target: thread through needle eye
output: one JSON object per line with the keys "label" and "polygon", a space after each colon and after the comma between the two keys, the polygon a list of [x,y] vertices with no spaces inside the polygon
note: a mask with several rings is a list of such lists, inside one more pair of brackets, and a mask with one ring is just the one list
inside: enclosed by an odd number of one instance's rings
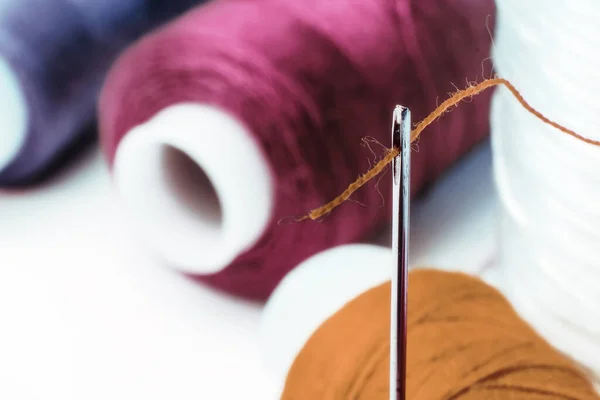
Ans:
{"label": "thread through needle eye", "polygon": [[408,273],[408,255],[410,212],[410,157],[411,135],[411,116],[409,108],[397,105],[393,112],[392,131],[392,147],[399,150],[397,155],[392,162],[393,205],[392,222],[392,248],[394,264],[392,269],[391,292],[390,359],[390,400],[406,400],[406,359],[407,337],[407,295]]}

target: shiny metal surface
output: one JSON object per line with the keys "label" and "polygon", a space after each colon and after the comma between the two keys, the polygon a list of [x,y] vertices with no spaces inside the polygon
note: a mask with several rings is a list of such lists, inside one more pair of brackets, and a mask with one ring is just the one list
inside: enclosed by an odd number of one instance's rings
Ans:
{"label": "shiny metal surface", "polygon": [[410,186],[411,114],[408,108],[397,105],[393,112],[392,133],[392,146],[400,151],[392,163],[393,197],[392,245],[394,263],[392,272],[391,291],[390,371],[390,400],[406,400],[406,351],[407,333],[406,328],[407,306],[408,260],[410,216]]}

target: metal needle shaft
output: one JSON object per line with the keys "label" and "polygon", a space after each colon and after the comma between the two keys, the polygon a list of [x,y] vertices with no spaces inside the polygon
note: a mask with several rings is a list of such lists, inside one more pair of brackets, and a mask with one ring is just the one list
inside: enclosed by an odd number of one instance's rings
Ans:
{"label": "metal needle shaft", "polygon": [[407,331],[406,327],[407,305],[408,255],[410,215],[410,154],[411,118],[409,108],[397,106],[393,112],[392,135],[392,146],[400,151],[392,162],[393,198],[392,247],[394,262],[391,284],[391,320],[390,343],[390,400],[406,400],[406,353]]}

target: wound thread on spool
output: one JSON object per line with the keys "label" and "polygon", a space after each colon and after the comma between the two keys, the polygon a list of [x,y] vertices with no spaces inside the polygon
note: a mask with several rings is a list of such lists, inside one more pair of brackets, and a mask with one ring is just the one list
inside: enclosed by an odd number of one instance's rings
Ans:
{"label": "wound thread on spool", "polygon": [[0,184],[5,187],[29,184],[40,179],[68,156],[70,151],[93,139],[96,102],[107,71],[119,52],[143,34],[202,1],[196,0],[5,0],[0,3]]}
{"label": "wound thread on spool", "polygon": [[[495,289],[476,278],[460,273],[422,269],[409,272],[408,322],[407,398],[418,400],[502,398],[541,399],[567,398],[572,399],[599,399],[588,379],[571,361],[557,352],[518,316],[506,299]],[[289,371],[281,399],[288,400],[311,398],[328,399],[389,399],[389,327],[390,283],[383,283],[363,293],[345,305],[318,328],[300,351]]]}
{"label": "wound thread on spool", "polygon": [[[498,90],[494,98],[492,114],[492,142],[495,179],[502,205],[501,235],[497,283],[514,305],[517,311],[552,344],[591,370],[600,382],[600,321],[597,317],[597,306],[600,302],[600,214],[597,209],[600,196],[600,180],[596,173],[600,168],[600,148],[586,144],[564,135],[558,135],[522,110],[505,90]],[[597,76],[600,60],[597,50],[600,14],[600,3],[588,0],[574,2],[497,0],[499,12],[494,51],[495,66],[502,75],[513,82],[536,107],[546,115],[568,126],[589,140],[600,140],[597,99],[600,86]]]}
{"label": "wound thread on spool", "polygon": [[[100,122],[103,147],[115,176],[115,181],[142,241],[172,266],[215,287],[250,298],[266,298],[282,277],[294,266],[311,255],[332,246],[363,239],[386,220],[391,212],[386,185],[355,195],[356,204],[345,208],[337,217],[302,227],[284,222],[321,203],[341,190],[346,178],[355,176],[372,164],[373,152],[360,146],[360,138],[371,136],[381,144],[389,141],[389,112],[397,102],[409,106],[415,118],[424,117],[442,95],[455,89],[451,83],[479,77],[489,49],[488,21],[493,14],[493,2],[387,0],[379,2],[345,0],[321,1],[270,0],[258,2],[220,1],[196,10],[146,38],[128,50],[111,71],[100,102]],[[488,97],[482,96],[436,124],[430,137],[423,139],[413,160],[413,186],[416,193],[488,134]],[[169,167],[160,157],[163,147],[174,147],[181,157],[189,157],[207,177],[204,184],[212,184],[221,207],[222,225],[210,231],[202,213],[192,211],[163,181]],[[180,186],[194,186],[195,182],[181,179]],[[198,240],[205,230],[212,239]]]}

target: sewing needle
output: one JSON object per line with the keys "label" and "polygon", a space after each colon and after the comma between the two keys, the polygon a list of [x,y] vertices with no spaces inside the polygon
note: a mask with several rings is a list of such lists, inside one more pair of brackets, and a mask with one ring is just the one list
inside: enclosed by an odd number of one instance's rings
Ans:
{"label": "sewing needle", "polygon": [[392,163],[393,197],[392,248],[394,263],[392,272],[391,289],[391,321],[390,344],[390,400],[406,400],[406,355],[407,329],[406,325],[407,311],[408,254],[410,213],[410,155],[411,117],[409,108],[397,105],[393,112],[392,133],[392,146],[400,151]]}

